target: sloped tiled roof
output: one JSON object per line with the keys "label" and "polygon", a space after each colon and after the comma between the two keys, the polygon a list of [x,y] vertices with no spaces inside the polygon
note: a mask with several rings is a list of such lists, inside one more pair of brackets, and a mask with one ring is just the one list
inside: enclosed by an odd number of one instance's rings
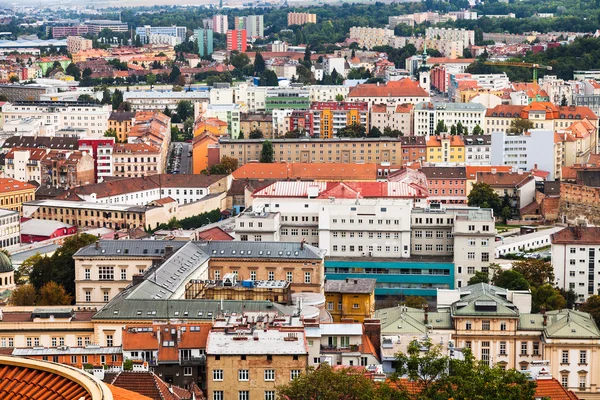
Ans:
{"label": "sloped tiled roof", "polygon": [[493,187],[504,187],[517,188],[521,187],[532,180],[534,180],[533,176],[526,174],[520,173],[516,173],[508,172],[510,173],[500,172],[493,173],[491,172],[477,172],[477,182],[483,182],[488,184]]}
{"label": "sloped tiled roof", "polygon": [[477,172],[492,172],[493,169],[497,172],[510,172],[513,168],[510,166],[472,166],[466,165],[466,175],[467,179],[475,179]]}
{"label": "sloped tiled roof", "polygon": [[535,399],[541,398],[539,399],[547,398],[551,400],[578,400],[578,397],[571,391],[562,386],[560,382],[554,378],[550,379],[538,379],[536,388],[535,393]]}
{"label": "sloped tiled roof", "polygon": [[421,88],[418,82],[413,81],[410,79],[402,79],[398,81],[391,81],[386,84],[372,83],[374,84],[359,84],[350,90],[348,96],[349,98],[358,97],[429,97],[429,94],[425,90]]}
{"label": "sloped tiled roof", "polygon": [[452,316],[495,316],[518,317],[519,313],[518,309],[512,303],[497,293],[506,293],[506,289],[504,289],[483,283],[478,284],[472,285],[458,289],[466,295],[460,296],[460,300],[451,305],[451,312]]}
{"label": "sloped tiled roof", "polygon": [[31,189],[35,189],[35,186],[25,182],[19,181],[15,179],[9,178],[0,178],[0,193],[6,193],[10,192]]}
{"label": "sloped tiled roof", "polygon": [[228,240],[226,241],[234,240],[234,238],[222,229],[218,227],[214,227],[204,231],[198,232],[198,239],[207,241],[211,240]]}
{"label": "sloped tiled roof", "polygon": [[564,229],[551,235],[551,243],[556,244],[589,244],[593,245],[600,244],[600,227],[567,227]]}

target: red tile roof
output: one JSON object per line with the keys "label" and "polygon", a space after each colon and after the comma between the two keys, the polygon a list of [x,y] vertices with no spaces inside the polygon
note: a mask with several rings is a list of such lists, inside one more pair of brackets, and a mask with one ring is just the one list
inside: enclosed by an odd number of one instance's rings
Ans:
{"label": "red tile roof", "polygon": [[222,229],[218,227],[214,227],[207,230],[200,232],[198,232],[198,236],[200,240],[208,241],[209,240],[220,240],[218,241],[227,240],[234,240],[234,238]]}
{"label": "red tile roof", "polygon": [[113,396],[113,400],[152,400],[151,398],[132,391],[115,386],[111,384],[106,384],[110,390]]}
{"label": "red tile roof", "polygon": [[377,164],[352,164],[330,163],[257,163],[252,162],[245,164],[233,172],[234,179],[269,179],[294,180],[298,179],[305,180],[334,180],[338,181],[353,180],[357,181],[364,180],[377,180]]}
{"label": "red tile roof", "polygon": [[0,178],[0,194],[8,193],[13,191],[17,191],[31,189],[35,189],[35,186],[28,183],[9,178]]}
{"label": "red tile roof", "polygon": [[551,243],[556,244],[568,244],[572,243],[583,244],[590,244],[595,245],[600,244],[600,227],[568,227],[551,235]]}
{"label": "red tile roof", "polygon": [[535,394],[535,398],[547,398],[553,400],[578,400],[578,397],[571,391],[565,388],[554,378],[550,379],[538,379]]}
{"label": "red tile roof", "polygon": [[492,108],[488,108],[486,112],[486,117],[499,117],[514,118],[518,118],[525,107],[526,106],[514,105],[498,105]]}
{"label": "red tile roof", "polygon": [[466,166],[466,173],[467,179],[471,180],[476,178],[477,172],[492,172],[493,169],[497,172],[508,172],[512,171],[512,166]]}
{"label": "red tile roof", "polygon": [[489,172],[477,172],[477,182],[483,182],[488,184],[493,187],[503,187],[508,188],[521,187],[531,181],[535,178],[529,174],[525,173],[511,173],[499,172],[495,173]]}
{"label": "red tile roof", "polygon": [[[427,141],[427,147],[441,147],[442,145],[442,137],[440,136],[430,136]],[[450,141],[450,145],[451,147],[455,147],[464,146],[464,142],[460,136],[456,135],[449,135],[448,138]]]}
{"label": "red tile roof", "polygon": [[350,90],[348,97],[350,98],[357,97],[429,97],[429,94],[419,86],[419,83],[407,78],[397,81],[391,81],[386,84],[381,84],[377,83],[371,84],[359,84]]}
{"label": "red tile roof", "polygon": [[5,399],[51,399],[78,400],[83,399],[88,400],[92,400],[91,396],[83,386],[75,381],[52,371],[43,370],[32,367],[9,365],[0,365],[0,398]]}

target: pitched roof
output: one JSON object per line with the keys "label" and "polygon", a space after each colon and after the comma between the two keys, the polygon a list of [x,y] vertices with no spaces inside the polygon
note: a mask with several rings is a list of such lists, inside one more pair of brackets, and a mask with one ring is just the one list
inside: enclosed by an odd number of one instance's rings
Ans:
{"label": "pitched roof", "polygon": [[427,193],[422,188],[407,184],[403,182],[314,182],[296,181],[292,182],[282,181],[273,184],[263,189],[258,190],[253,193],[253,197],[308,197],[326,199],[331,197],[340,198],[403,198],[426,197]]}
{"label": "pitched roof", "polygon": [[464,168],[466,168],[466,175],[467,179],[475,179],[477,172],[490,172],[494,171],[499,172],[508,172],[512,171],[512,166],[503,166],[505,165],[497,166],[474,166],[468,165]]}
{"label": "pitched roof", "polygon": [[489,172],[477,172],[477,182],[483,182],[488,184],[493,187],[519,188],[523,186],[534,179],[534,177],[528,174],[521,173],[515,172],[495,172],[497,173]]}
{"label": "pitched roof", "polygon": [[128,120],[132,121],[135,115],[135,112],[119,111],[112,111],[109,117],[109,120],[115,120],[113,121],[123,122]]}
{"label": "pitched roof", "polygon": [[550,379],[538,379],[536,382],[537,384],[535,392],[535,398],[547,398],[553,400],[577,400],[578,398],[572,391],[567,389],[562,386],[560,382],[554,378]]}
{"label": "pitched roof", "polygon": [[[516,306],[505,298],[506,289],[497,287],[483,283],[471,285],[458,289],[467,295],[461,296],[459,301],[455,302],[451,305],[451,312],[453,316],[469,316],[473,315],[480,316],[495,316],[518,317],[519,312]],[[500,293],[505,295],[498,295]]]}
{"label": "pitched roof", "polygon": [[356,97],[429,97],[429,94],[425,90],[420,87],[419,83],[408,78],[397,81],[391,81],[386,84],[381,84],[377,83],[371,84],[359,84],[350,90],[348,96],[349,98]]}
{"label": "pitched roof", "polygon": [[160,149],[158,147],[144,143],[116,143],[113,148],[113,154],[131,154],[136,155],[140,153],[160,153]]}
{"label": "pitched roof", "polygon": [[427,179],[466,179],[466,167],[423,167],[419,170],[424,173]]}
{"label": "pitched roof", "polygon": [[357,279],[335,280],[326,280],[325,282],[324,289],[325,293],[364,293],[366,294],[373,293],[375,288],[376,279],[367,279]]}
{"label": "pitched roof", "polygon": [[14,191],[18,191],[32,189],[33,191],[36,187],[29,183],[23,182],[10,178],[0,178],[0,193],[8,193]]}
{"label": "pitched roof", "polygon": [[556,244],[591,244],[593,245],[600,244],[600,227],[567,227],[564,229],[551,235],[551,243]]}
{"label": "pitched roof", "polygon": [[498,105],[492,108],[488,108],[486,112],[486,117],[499,117],[514,118],[518,118],[523,115],[521,114],[525,107],[526,106],[514,105]]}
{"label": "pitched roof", "polygon": [[4,141],[2,145],[3,148],[14,148],[18,147],[23,148],[47,148],[56,149],[75,150],[79,148],[77,137],[69,137],[55,136],[51,137],[45,136],[12,136]]}
{"label": "pitched roof", "polygon": [[21,235],[51,236],[56,230],[64,228],[71,228],[74,226],[58,221],[50,220],[34,219],[30,219],[21,223]]}
{"label": "pitched roof", "polygon": [[214,227],[204,231],[198,232],[199,239],[207,241],[212,240],[226,240],[224,241],[234,240],[234,238],[222,229],[218,227]]}
{"label": "pitched roof", "polygon": [[[427,147],[441,147],[444,137],[437,135],[431,135],[427,140]],[[464,142],[460,136],[456,135],[449,135],[445,138],[450,140],[450,147],[455,147],[464,146]]]}

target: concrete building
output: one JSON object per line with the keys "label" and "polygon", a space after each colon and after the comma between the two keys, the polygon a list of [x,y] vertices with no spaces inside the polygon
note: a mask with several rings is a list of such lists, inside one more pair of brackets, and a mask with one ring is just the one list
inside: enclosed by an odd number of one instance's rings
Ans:
{"label": "concrete building", "polygon": [[85,129],[89,136],[97,137],[101,137],[108,128],[108,121],[111,111],[111,106],[88,103],[60,102],[20,101],[3,105],[2,113],[5,122],[17,119],[21,119],[33,117],[43,117],[45,125],[55,125],[57,130],[68,128]]}
{"label": "concrete building", "polygon": [[108,29],[114,32],[128,32],[128,27],[127,23],[124,23],[120,21],[110,20],[90,20],[85,22],[85,24],[88,28],[88,33],[93,35],[97,35],[105,29]]}
{"label": "concrete building", "polygon": [[457,135],[449,135],[445,133],[439,136],[437,135],[428,136],[427,141],[427,163],[444,165],[451,164],[453,165],[465,163],[465,147],[463,139]]}
{"label": "concrete building", "polygon": [[361,49],[365,47],[370,50],[374,47],[389,45],[390,39],[394,37],[394,33],[393,29],[376,28],[366,27],[357,27],[355,26],[350,28],[349,35],[350,40],[356,40],[356,41]]}
{"label": "concrete building", "polygon": [[414,109],[414,126],[413,131],[415,136],[430,136],[436,134],[436,128],[439,122],[443,121],[449,132],[452,126],[456,126],[459,122],[467,129],[469,133],[472,133],[475,127],[479,126],[482,130],[485,125],[486,108],[482,104],[476,103],[442,103],[424,102],[416,105]]}
{"label": "concrete building", "polygon": [[368,103],[350,102],[312,102],[310,110],[313,116],[313,127],[312,136],[324,139],[330,139],[336,136],[339,130],[354,124],[361,125],[366,129],[369,125]]}
{"label": "concrete building", "polygon": [[477,183],[482,182],[487,184],[502,198],[509,196],[511,210],[514,216],[519,216],[522,209],[535,201],[535,179],[530,173],[516,172],[500,172],[493,171],[489,172],[477,172]]}
{"label": "concrete building", "polygon": [[537,129],[532,129],[528,132],[520,135],[501,132],[493,132],[491,135],[492,139],[491,148],[491,165],[510,165],[522,171],[530,171],[535,168],[549,172],[549,179],[552,180],[561,176],[561,169],[563,161],[562,142],[556,140],[556,135],[553,130]]}
{"label": "concrete building", "polygon": [[[466,204],[468,199],[466,168],[463,166],[446,166],[442,167],[434,166],[420,168],[420,172],[424,174],[426,180],[426,186],[428,190],[428,198],[431,203],[448,204]],[[389,179],[393,179],[391,176]]]}
{"label": "concrete building", "polygon": [[326,280],[324,289],[327,305],[327,309],[333,318],[333,322],[340,322],[349,318],[355,322],[362,322],[366,319],[371,319],[375,311],[375,291],[376,279],[348,279],[344,280]]}
{"label": "concrete building", "polygon": [[119,111],[113,111],[110,115],[108,122],[109,129],[115,130],[116,136],[117,141],[123,143],[127,142],[129,134],[130,129],[134,120],[135,112]]}
{"label": "concrete building", "polygon": [[228,51],[234,51],[245,52],[247,49],[247,30],[228,30],[227,33],[227,47],[226,47]]}
{"label": "concrete building", "polygon": [[10,250],[20,244],[20,219],[19,212],[5,209],[0,209],[0,248]]}
{"label": "concrete building", "polygon": [[399,130],[405,137],[413,136],[413,114],[414,106],[411,104],[401,104],[397,105],[389,104],[375,104],[371,106],[370,121],[370,128],[377,127],[382,133],[387,128],[394,130]]}
{"label": "concrete building", "polygon": [[227,132],[232,139],[238,139],[241,129],[241,115],[247,110],[239,104],[211,104],[208,105],[204,114],[204,118],[215,118],[228,123]]}
{"label": "concrete building", "polygon": [[350,90],[347,100],[355,102],[368,102],[370,107],[376,104],[404,104],[409,103],[415,105],[420,103],[429,101],[430,97],[428,93],[420,87],[418,82],[415,82],[409,79],[401,79],[403,80],[389,82],[382,84],[377,83],[373,84],[359,84]]}
{"label": "concrete building", "polygon": [[112,164],[114,169],[112,176],[117,177],[144,177],[150,175],[160,174],[164,173],[165,166],[163,162],[160,148],[143,143],[118,143],[114,145],[112,156],[113,160]]}
{"label": "concrete building", "polygon": [[212,55],[213,51],[214,42],[213,35],[213,30],[209,29],[194,29],[194,36],[198,44],[199,53],[200,57],[206,57]]}
{"label": "concrete building", "polygon": [[470,135],[462,137],[465,147],[465,162],[469,165],[490,165],[491,161],[492,147],[492,135]]}
{"label": "concrete building", "polygon": [[[250,399],[255,398],[276,399],[276,387],[287,383],[307,371],[308,364],[306,335],[300,319],[292,317],[284,318],[279,322],[275,322],[267,328],[266,324],[270,318],[267,316],[254,324],[249,317],[243,316],[241,321],[231,318],[224,321],[217,321],[209,334],[206,351],[207,357],[207,397],[213,399]],[[237,335],[230,334],[229,330],[235,330]],[[256,325],[262,329],[254,329]],[[236,381],[235,386],[230,383]]]}
{"label": "concrete building", "polygon": [[95,183],[94,160],[92,156],[86,152],[79,151],[65,152],[61,152],[57,150],[50,150],[39,162],[39,166],[41,173],[39,184],[44,185],[49,185],[58,188],[68,189],[73,187]]}
{"label": "concrete building", "polygon": [[242,113],[240,119],[240,131],[243,132],[245,137],[248,137],[249,133],[253,130],[260,130],[265,138],[273,138],[273,114],[257,113]]}
{"label": "concrete building", "polygon": [[236,16],[234,20],[234,28],[237,30],[246,30],[248,38],[253,38],[264,37],[264,15],[250,15],[248,16]]}
{"label": "concrete building", "polygon": [[221,34],[226,34],[228,31],[228,19],[227,15],[217,14],[212,17],[212,28],[209,27],[208,29],[212,29],[215,32]]}
{"label": "concrete building", "polygon": [[278,109],[309,110],[310,105],[310,91],[306,88],[267,88],[265,100],[265,111],[268,112]]}
{"label": "concrete building", "polygon": [[124,101],[129,102],[136,111],[162,111],[167,108],[172,111],[175,111],[178,103],[183,100],[186,100],[198,105],[209,102],[209,95],[208,91],[191,91],[173,92],[151,91],[126,91],[123,93]]}
{"label": "concrete building", "polygon": [[149,25],[145,25],[136,28],[135,34],[139,36],[142,43],[151,43],[151,37],[156,35],[173,37],[176,38],[176,44],[181,43],[187,39],[187,28],[183,26],[159,27],[154,27]]}
{"label": "concrete building", "polygon": [[460,41],[462,44],[462,48],[468,48],[470,46],[475,44],[475,34],[473,30],[458,29],[436,28],[427,28],[424,36],[428,39],[434,39],[451,40]]}
{"label": "concrete building", "polygon": [[73,25],[71,26],[58,26],[52,27],[52,37],[56,39],[61,38],[72,36],[77,36],[84,35],[88,33],[88,25]]}
{"label": "concrete building", "polygon": [[288,23],[288,26],[295,25],[303,25],[308,23],[312,23],[316,24],[316,14],[306,13],[290,12],[292,13],[288,13],[287,19]]}
{"label": "concrete building", "polygon": [[92,40],[88,39],[78,36],[67,36],[67,48],[68,52],[72,54],[80,51],[84,51],[89,50],[93,48],[92,44]]}
{"label": "concrete building", "polygon": [[281,224],[281,216],[279,212],[266,212],[258,207],[257,211],[248,211],[238,216],[235,223],[235,239],[242,241],[272,241],[276,242],[281,240],[280,234]]}
{"label": "concrete building", "polygon": [[22,212],[22,203],[35,200],[35,193],[36,187],[31,184],[14,179],[8,178],[0,178],[0,208],[15,211]]}
{"label": "concrete building", "polygon": [[564,227],[553,227],[546,229],[541,229],[531,233],[505,237],[501,237],[501,239],[495,243],[495,257],[498,258],[503,255],[534,250],[547,247],[551,244],[551,235],[555,234],[564,229]]}
{"label": "concrete building", "polygon": [[[322,139],[272,139],[275,161],[286,162],[316,163],[320,162],[351,163],[363,162],[368,163],[390,163],[394,165],[399,165],[401,160],[401,141],[394,138],[381,137],[376,139],[364,138],[344,138]],[[220,156],[225,156],[237,158],[240,166],[246,163],[259,160],[263,139],[253,139],[233,140],[222,137],[219,142]]]}
{"label": "concrete building", "polygon": [[40,85],[34,84],[30,85],[12,84],[4,84],[0,86],[0,93],[6,96],[9,102],[26,101],[39,101],[43,95],[52,94],[57,93],[57,89],[44,85]]}

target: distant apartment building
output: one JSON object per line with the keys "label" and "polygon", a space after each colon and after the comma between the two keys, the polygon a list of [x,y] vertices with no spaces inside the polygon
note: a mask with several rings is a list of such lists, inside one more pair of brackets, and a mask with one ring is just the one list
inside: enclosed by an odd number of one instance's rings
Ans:
{"label": "distant apartment building", "polygon": [[465,162],[465,156],[464,151],[465,149],[464,142],[460,136],[454,135],[443,134],[441,135],[432,135],[427,138],[427,163],[448,164],[461,164]]}
{"label": "distant apartment building", "polygon": [[52,38],[57,39],[62,38],[70,36],[79,36],[84,35],[88,33],[88,25],[71,25],[69,26],[58,26],[52,27]]}
{"label": "distant apartment building", "polygon": [[247,50],[247,30],[227,30],[227,50],[231,51],[235,51],[244,52]]}
{"label": "distant apartment building", "polygon": [[93,48],[92,44],[92,40],[88,39],[78,36],[67,36],[67,48],[68,52],[72,54],[77,52],[82,51],[88,50]]}
{"label": "distant apartment building", "polygon": [[148,25],[144,25],[146,26],[137,27],[135,33],[135,34],[139,36],[142,43],[151,43],[150,37],[156,35],[161,35],[173,37],[177,39],[177,43],[181,43],[187,39],[187,28],[183,26],[159,27],[155,27]]}
{"label": "distant apartment building", "polygon": [[403,79],[398,81],[392,81],[385,84],[376,83],[370,84],[359,84],[350,90],[346,100],[356,102],[367,102],[370,107],[376,104],[404,104],[409,103],[415,105],[424,102],[430,101],[430,95],[420,87],[418,82],[413,81],[409,79]]}
{"label": "distant apartment building", "polygon": [[485,125],[485,117],[487,109],[484,105],[477,103],[443,103],[423,102],[415,106],[414,111],[414,126],[413,131],[415,136],[428,136],[435,135],[438,124],[441,120],[446,127],[449,134],[452,126],[457,126],[460,122],[463,127],[467,129],[468,133],[472,133],[475,127],[479,126],[482,130]]}
{"label": "distant apartment building", "polygon": [[313,115],[313,136],[323,139],[330,139],[337,135],[339,130],[351,125],[355,124],[363,126],[367,131],[369,124],[368,103],[350,102],[313,102],[310,107],[310,111]]}
{"label": "distant apartment building", "polygon": [[424,36],[428,39],[434,39],[453,40],[462,42],[462,48],[467,48],[472,45],[475,45],[475,32],[472,30],[459,29],[437,28],[427,28]]}
{"label": "distant apartment building", "polygon": [[217,14],[212,17],[212,28],[208,28],[211,29],[216,33],[221,34],[225,34],[227,33],[229,29],[228,24],[228,19],[227,15],[226,15]]}
{"label": "distant apartment building", "polygon": [[112,157],[113,148],[115,143],[115,138],[104,137],[102,138],[91,138],[79,139],[78,142],[80,150],[91,154],[94,160],[95,176],[95,182],[102,182],[107,178],[113,176]]}
{"label": "distant apartment building", "polygon": [[[291,162],[314,163],[320,162],[349,163],[363,162],[368,163],[384,163],[388,162],[394,165],[399,165],[401,161],[401,142],[394,138],[379,138],[375,139],[365,138],[334,138],[332,139],[313,139],[309,141],[302,139],[273,139],[274,161],[281,162]],[[236,140],[221,138],[219,143],[220,157],[225,156],[236,158],[240,165],[253,161],[259,161],[263,139],[248,139]]]}
{"label": "distant apartment building", "polygon": [[195,104],[208,103],[210,94],[205,91],[183,91],[179,92],[145,91],[127,91],[123,93],[124,101],[131,102],[132,108],[138,111],[162,111],[166,108],[172,111],[175,111],[179,102],[183,100],[188,100]]}
{"label": "distant apartment building", "polygon": [[369,120],[371,128],[376,127],[382,132],[388,128],[394,130],[398,130],[406,137],[413,136],[413,118],[414,106],[411,104],[400,104],[396,105],[384,104],[373,104],[371,108],[370,116]]}
{"label": "distant apartment building", "polygon": [[164,172],[164,164],[160,162],[162,158],[160,148],[143,143],[118,143],[114,145],[112,156],[113,158],[113,177],[141,177],[151,175],[160,174]]}
{"label": "distant apartment building", "polygon": [[227,131],[231,138],[238,138],[241,130],[241,118],[242,114],[245,110],[240,104],[231,104],[227,105],[223,104],[210,104],[206,109],[204,116],[206,119],[210,118],[214,118],[228,123]]}
{"label": "distant apartment building", "polygon": [[309,23],[315,23],[316,25],[316,14],[306,13],[290,12],[292,13],[288,13],[287,19],[288,23],[287,25],[289,26],[294,25],[303,25]]}
{"label": "distant apartment building", "polygon": [[20,217],[18,211],[4,209],[0,209],[0,248],[5,249],[10,249],[20,244]]}
{"label": "distant apartment building", "polygon": [[21,212],[22,210],[22,204],[25,202],[34,200],[36,187],[34,185],[9,178],[0,178],[0,208]]}
{"label": "distant apartment building", "polygon": [[108,123],[109,125],[109,129],[115,130],[117,141],[122,143],[127,142],[128,137],[130,129],[134,120],[135,112],[119,111],[113,111],[110,115]]}
{"label": "distant apartment building", "polygon": [[45,158],[48,151],[47,149],[25,148],[12,148],[4,155],[4,173],[6,177],[15,179],[20,181],[27,182],[33,181],[41,184],[42,169],[41,165],[41,161]]}
{"label": "distant apartment building", "polygon": [[128,32],[128,27],[127,23],[124,23],[120,21],[112,20],[90,20],[85,22],[85,24],[88,28],[88,33],[95,35],[99,34],[101,32],[105,29],[110,30],[114,32]]}
{"label": "distant apartment building", "polygon": [[477,184],[482,182],[488,184],[501,199],[508,197],[511,210],[513,216],[518,218],[521,214],[521,210],[533,203],[536,199],[536,181],[532,174],[521,172],[498,172],[493,170],[489,172],[477,172],[476,179]]}
{"label": "distant apartment building", "polygon": [[213,47],[214,43],[213,36],[213,31],[210,29],[195,29],[194,32],[194,36],[198,44],[198,49],[200,57],[205,57],[210,56],[213,52]]}
{"label": "distant apartment building", "polygon": [[248,38],[255,38],[264,36],[264,24],[263,15],[251,15],[245,16],[235,17],[234,29],[239,30],[246,30]]}
{"label": "distant apartment building", "polygon": [[394,31],[391,29],[364,27],[351,27],[349,33],[350,40],[356,39],[360,48],[366,47],[368,49],[379,46],[385,46],[389,45],[390,39],[394,37]]}

